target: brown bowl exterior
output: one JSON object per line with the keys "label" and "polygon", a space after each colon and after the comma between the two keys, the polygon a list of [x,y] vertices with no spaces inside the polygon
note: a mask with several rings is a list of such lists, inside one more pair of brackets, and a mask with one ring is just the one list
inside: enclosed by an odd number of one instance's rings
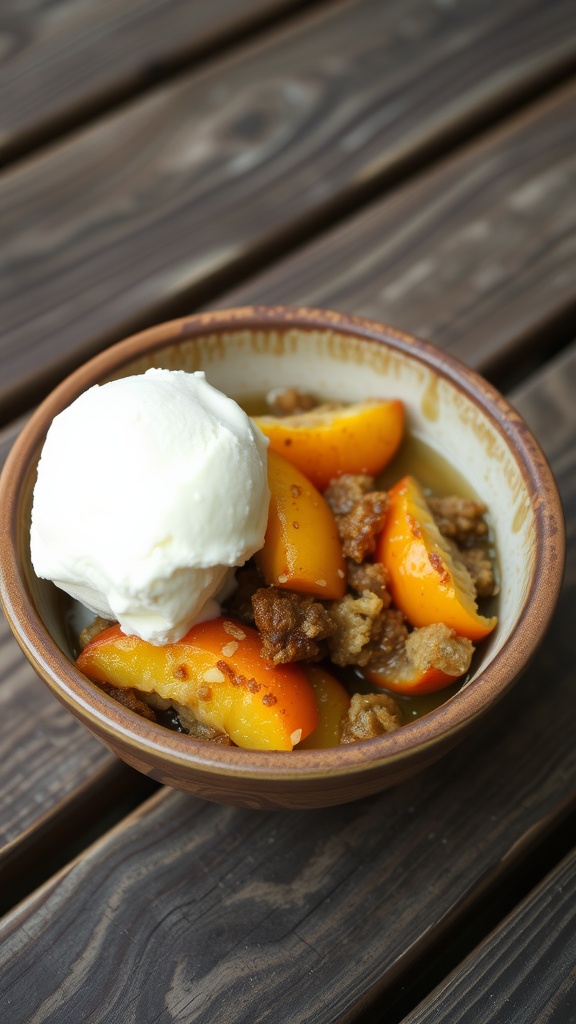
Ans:
{"label": "brown bowl exterior", "polygon": [[[358,799],[404,781],[443,755],[500,699],[523,670],[545,632],[559,595],[564,563],[563,517],[555,482],[541,449],[515,410],[479,376],[433,346],[387,326],[334,312],[280,307],[251,307],[203,314],[153,327],[107,350],[72,374],[43,402],[20,435],[10,455],[0,482],[0,510],[5,526],[0,551],[0,594],[10,625],[27,658],[58,699],[119,758],[158,781],[215,801],[257,808],[326,806]],[[451,430],[450,419],[441,427],[444,394],[476,448],[477,472],[489,482],[491,466],[499,463],[503,481],[513,479],[514,516],[501,526],[503,538],[522,535],[526,558],[509,564],[510,594],[504,598],[510,608],[473,679],[437,710],[391,734],[348,747],[287,753],[254,751],[212,746],[150,723],[111,700],[76,669],[66,631],[61,596],[54,586],[36,578],[30,565],[29,534],[31,499],[41,447],[52,418],[92,384],[146,369],[154,365],[206,370],[209,380],[238,397],[238,386],[245,396],[256,378],[263,385],[297,384],[340,398],[373,397],[384,388],[404,387],[408,406],[413,391],[420,396],[414,406],[415,423],[422,416],[431,430]],[[349,391],[367,387],[362,396]]]}

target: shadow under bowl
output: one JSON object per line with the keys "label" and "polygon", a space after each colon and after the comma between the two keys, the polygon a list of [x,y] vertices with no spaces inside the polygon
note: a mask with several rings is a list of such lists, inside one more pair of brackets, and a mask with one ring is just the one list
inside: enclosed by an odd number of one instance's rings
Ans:
{"label": "shadow under bowl", "polygon": [[[33,415],[13,447],[0,482],[0,514],[5,525],[0,550],[0,592],[9,623],[26,656],[56,697],[117,756],[151,778],[211,800],[256,808],[328,806],[364,797],[396,784],[424,769],[455,745],[507,691],[530,660],[547,627],[557,600],[564,567],[564,521],[555,482],[543,453],[520,416],[485,380],[437,348],[393,328],[339,313],[292,308],[254,307],[201,314],[157,326],[115,345],[80,368],[51,393]],[[499,557],[501,583],[497,628],[478,650],[472,677],[441,706],[388,736],[331,749],[267,752],[215,746],[151,723],[115,702],[78,671],[62,594],[53,585],[36,577],[30,563],[29,530],[32,496],[39,456],[51,419],[91,385],[144,371],[153,366],[206,372],[208,381],[243,404],[275,387],[296,386],[327,398],[351,402],[371,398],[401,398],[406,406],[408,431],[446,459],[489,507]]]}

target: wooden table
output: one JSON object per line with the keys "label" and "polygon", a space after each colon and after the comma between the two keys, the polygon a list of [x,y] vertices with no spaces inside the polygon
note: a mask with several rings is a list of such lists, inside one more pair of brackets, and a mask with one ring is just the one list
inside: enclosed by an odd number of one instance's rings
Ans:
{"label": "wooden table", "polygon": [[0,451],[4,458],[26,415],[55,382],[86,357],[140,327],[209,306],[283,302],[349,310],[414,331],[461,357],[505,390],[532,427],[551,461],[565,505],[569,546],[564,592],[547,638],[522,681],[467,743],[416,779],[376,798],[319,812],[256,812],[213,805],[155,785],[117,762],[56,703],[25,662],[3,619],[0,628],[0,1019],[7,1024],[261,1022],[565,1022],[576,1020],[576,344],[576,21],[573,0],[209,0],[101,0],[7,3],[2,4],[0,72]]}

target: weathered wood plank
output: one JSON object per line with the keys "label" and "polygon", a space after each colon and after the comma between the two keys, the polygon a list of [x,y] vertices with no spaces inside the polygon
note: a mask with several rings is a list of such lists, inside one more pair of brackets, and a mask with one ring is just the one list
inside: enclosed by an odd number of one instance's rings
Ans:
{"label": "weathered wood plank", "polygon": [[467,960],[457,971],[412,1013],[404,1019],[403,1024],[437,1024],[440,1020],[454,1024],[543,1024],[551,1021],[568,1022],[576,1019],[576,852],[570,855]]}
{"label": "weathered wood plank", "polygon": [[0,160],[5,160],[96,113],[100,107],[123,98],[173,69],[189,63],[236,34],[301,5],[298,0],[182,0],[86,0],[72,5],[68,0],[33,0],[22,5],[21,0],[4,0],[1,13],[2,50],[0,56]]}
{"label": "weathered wood plank", "polygon": [[531,109],[396,192],[249,282],[218,298],[218,306],[258,303],[310,305],[352,311],[410,330],[452,351],[469,364],[489,373],[536,347],[547,353],[557,328],[570,321],[576,325],[576,203],[576,85],[570,85]]}
{"label": "weathered wood plank", "polygon": [[555,77],[576,58],[576,6],[569,0],[510,0],[505,6],[476,0],[457,5],[435,4],[428,0],[350,0],[322,8],[236,56],[156,91],[35,160],[24,163],[0,177],[0,307],[2,375],[0,382],[0,416],[6,419],[39,397],[68,369],[99,348],[135,329],[191,308],[296,238],[301,238],[424,159]]}
{"label": "weathered wood plank", "polygon": [[324,811],[259,813],[210,805],[174,792],[163,791],[3,920],[0,928],[3,1000],[11,1007],[13,1024],[54,1020],[56,1014],[105,1022],[153,1019],[159,1022],[301,1022],[345,1021],[402,975],[417,970],[474,899],[480,903],[492,884],[517,868],[518,861],[546,835],[555,816],[576,804],[576,703],[573,698],[576,639],[572,623],[575,592],[576,456],[575,349],[515,397],[528,419],[539,419],[541,402],[555,401],[554,421],[544,420],[541,437],[557,474],[570,524],[570,558],[563,595],[549,636],[522,681],[468,742],[420,777],[374,799]]}

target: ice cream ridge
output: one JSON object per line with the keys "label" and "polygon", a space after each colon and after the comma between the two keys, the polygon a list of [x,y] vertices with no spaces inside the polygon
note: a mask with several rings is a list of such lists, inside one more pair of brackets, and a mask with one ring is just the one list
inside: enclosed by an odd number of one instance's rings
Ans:
{"label": "ice cream ridge", "polygon": [[181,370],[151,369],[145,373],[91,387],[53,420],[44,444],[34,491],[31,530],[31,558],[37,576],[49,579],[96,614],[119,622],[122,631],[158,645],[175,642],[197,623],[219,615],[219,604],[233,584],[234,568],[242,565],[264,544],[270,495],[267,480],[267,438],[236,403],[209,385],[203,372],[189,373]]}

